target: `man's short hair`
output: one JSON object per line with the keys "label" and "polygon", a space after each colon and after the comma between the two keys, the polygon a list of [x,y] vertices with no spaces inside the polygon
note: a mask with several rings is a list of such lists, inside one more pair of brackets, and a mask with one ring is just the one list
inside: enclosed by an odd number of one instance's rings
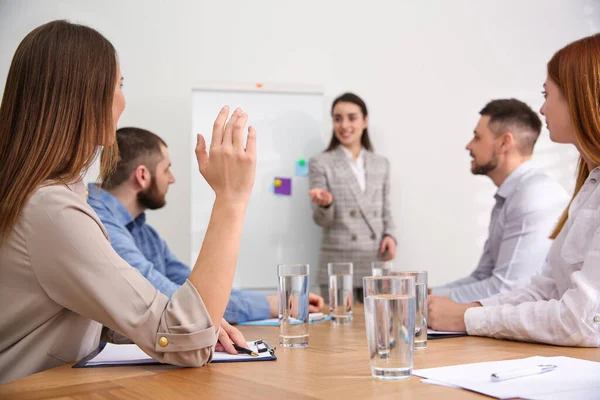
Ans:
{"label": "man's short hair", "polygon": [[480,115],[490,117],[489,128],[498,136],[508,132],[512,133],[516,141],[519,152],[523,155],[531,155],[541,130],[542,122],[536,113],[525,103],[516,99],[499,99],[490,101],[480,112]]}
{"label": "man's short hair", "polygon": [[134,127],[119,128],[116,132],[116,138],[119,150],[119,161],[114,171],[102,182],[102,187],[106,189],[112,189],[119,186],[127,181],[136,168],[141,165],[145,166],[154,174],[156,169],[156,165],[162,160],[162,146],[167,147],[166,143],[157,135],[147,130]]}

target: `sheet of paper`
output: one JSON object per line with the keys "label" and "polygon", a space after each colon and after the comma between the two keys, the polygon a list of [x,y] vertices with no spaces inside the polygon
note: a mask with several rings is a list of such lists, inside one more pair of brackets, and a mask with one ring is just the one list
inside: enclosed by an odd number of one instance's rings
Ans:
{"label": "sheet of paper", "polygon": [[233,355],[228,353],[222,352],[215,352],[213,355],[213,362],[217,362],[222,361],[224,362],[229,361],[240,361],[246,359],[258,360],[258,359],[271,357],[271,355],[268,351],[266,352],[258,353],[257,345],[256,347],[252,342],[248,342],[247,348],[250,349],[259,354],[259,357],[255,357],[245,354],[241,354]]}
{"label": "sheet of paper", "polygon": [[422,379],[421,382],[424,383],[428,384],[441,386],[448,387],[456,388],[460,388],[459,386],[453,385],[446,383],[438,381],[431,379]]}
{"label": "sheet of paper", "polygon": [[109,364],[113,365],[132,364],[146,364],[154,360],[140,349],[136,344],[129,344],[119,345],[111,343],[107,343],[103,350],[95,357],[91,360],[87,362],[87,365],[104,365]]}
{"label": "sheet of paper", "polygon": [[[589,396],[593,394],[597,398],[600,391],[600,363],[567,357],[544,357],[536,356],[531,358],[459,365],[437,368],[414,370],[412,374],[446,384],[457,386],[493,397],[504,399],[518,397],[530,399],[551,400],[559,398],[567,398],[571,399],[582,398],[594,398]],[[550,364],[557,365],[556,369],[550,372],[498,382],[492,382],[490,378],[491,373],[504,372],[533,367],[542,364]]]}
{"label": "sheet of paper", "polygon": [[236,324],[239,325],[262,326],[277,326],[279,325],[278,318],[271,318],[267,319],[261,320],[248,321]]}
{"label": "sheet of paper", "polygon": [[466,332],[452,332],[440,331],[436,331],[432,329],[428,329],[427,334],[430,335],[439,335],[458,334],[466,334]]}
{"label": "sheet of paper", "polygon": [[[108,365],[141,364],[149,364],[158,363],[134,344],[123,344],[119,345],[110,343],[107,343],[103,350],[95,357],[91,360],[87,362],[87,366]],[[234,355],[223,352],[215,352],[213,355],[213,362],[218,361],[241,361],[245,359],[258,359],[272,356],[268,352],[258,353],[260,357],[255,357],[245,354],[240,354]],[[256,352],[258,352],[254,342],[248,342],[248,348]]]}
{"label": "sheet of paper", "polygon": [[540,400],[566,400],[564,399],[573,400],[597,400],[599,397],[600,386],[593,387],[589,387],[580,389],[570,389],[566,388],[565,391],[550,394],[546,394],[537,398]]}

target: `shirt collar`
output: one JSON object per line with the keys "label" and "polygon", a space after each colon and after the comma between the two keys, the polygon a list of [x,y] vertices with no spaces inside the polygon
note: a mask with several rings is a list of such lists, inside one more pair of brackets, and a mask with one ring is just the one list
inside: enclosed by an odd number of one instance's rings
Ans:
{"label": "shirt collar", "polygon": [[146,219],[145,213],[141,213],[138,217],[134,219],[124,205],[117,198],[107,191],[104,190],[95,184],[92,183],[88,185],[89,190],[88,201],[93,202],[97,202],[109,209],[118,222],[124,226],[126,226],[135,221],[137,224],[141,225],[145,223]]}
{"label": "shirt collar", "polygon": [[506,199],[508,197],[514,192],[520,181],[523,176],[528,172],[535,168],[533,161],[529,160],[520,165],[506,178],[497,191],[496,196]]}
{"label": "shirt collar", "polygon": [[353,156],[352,152],[341,145],[339,145],[344,154],[348,159],[349,161],[354,162],[360,164],[364,162],[364,155],[365,151],[364,147],[361,147],[361,149],[356,160],[353,160]]}
{"label": "shirt collar", "polygon": [[83,199],[85,202],[87,193],[87,191],[82,179],[80,179],[67,185],[68,188]]}

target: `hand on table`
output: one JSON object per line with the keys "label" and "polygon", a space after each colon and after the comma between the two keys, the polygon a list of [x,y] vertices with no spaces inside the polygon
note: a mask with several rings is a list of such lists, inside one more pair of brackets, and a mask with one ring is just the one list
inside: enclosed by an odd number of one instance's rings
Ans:
{"label": "hand on table", "polygon": [[215,350],[221,352],[227,352],[231,354],[238,354],[238,351],[234,348],[233,343],[237,344],[239,346],[246,348],[248,344],[242,333],[236,328],[232,326],[224,319],[221,320],[220,328],[219,337]]}
{"label": "hand on table", "polygon": [[[312,313],[321,312],[324,305],[324,299],[320,296],[314,293],[310,292],[309,295],[309,312]],[[278,299],[277,295],[270,295],[266,296],[269,304],[270,310],[270,317],[278,317],[279,313],[278,306]]]}
{"label": "hand on table", "polygon": [[454,302],[449,297],[435,296],[430,295],[428,298],[428,323],[429,327],[437,331],[456,332],[466,332],[466,326],[464,320],[464,314],[468,308],[482,306],[479,302],[468,303],[464,304]]}

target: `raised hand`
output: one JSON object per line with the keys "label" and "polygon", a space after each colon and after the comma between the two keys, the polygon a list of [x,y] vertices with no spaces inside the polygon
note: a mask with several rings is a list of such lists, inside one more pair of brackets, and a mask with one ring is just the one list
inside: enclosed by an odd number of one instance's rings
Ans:
{"label": "raised hand", "polygon": [[195,151],[200,172],[214,191],[218,200],[222,200],[233,203],[247,204],[254,184],[256,164],[256,132],[253,127],[249,127],[247,141],[245,149],[243,144],[244,130],[248,117],[241,109],[236,109],[228,122],[229,109],[226,105],[219,113],[214,123],[209,154],[203,135],[197,134],[197,143]]}

